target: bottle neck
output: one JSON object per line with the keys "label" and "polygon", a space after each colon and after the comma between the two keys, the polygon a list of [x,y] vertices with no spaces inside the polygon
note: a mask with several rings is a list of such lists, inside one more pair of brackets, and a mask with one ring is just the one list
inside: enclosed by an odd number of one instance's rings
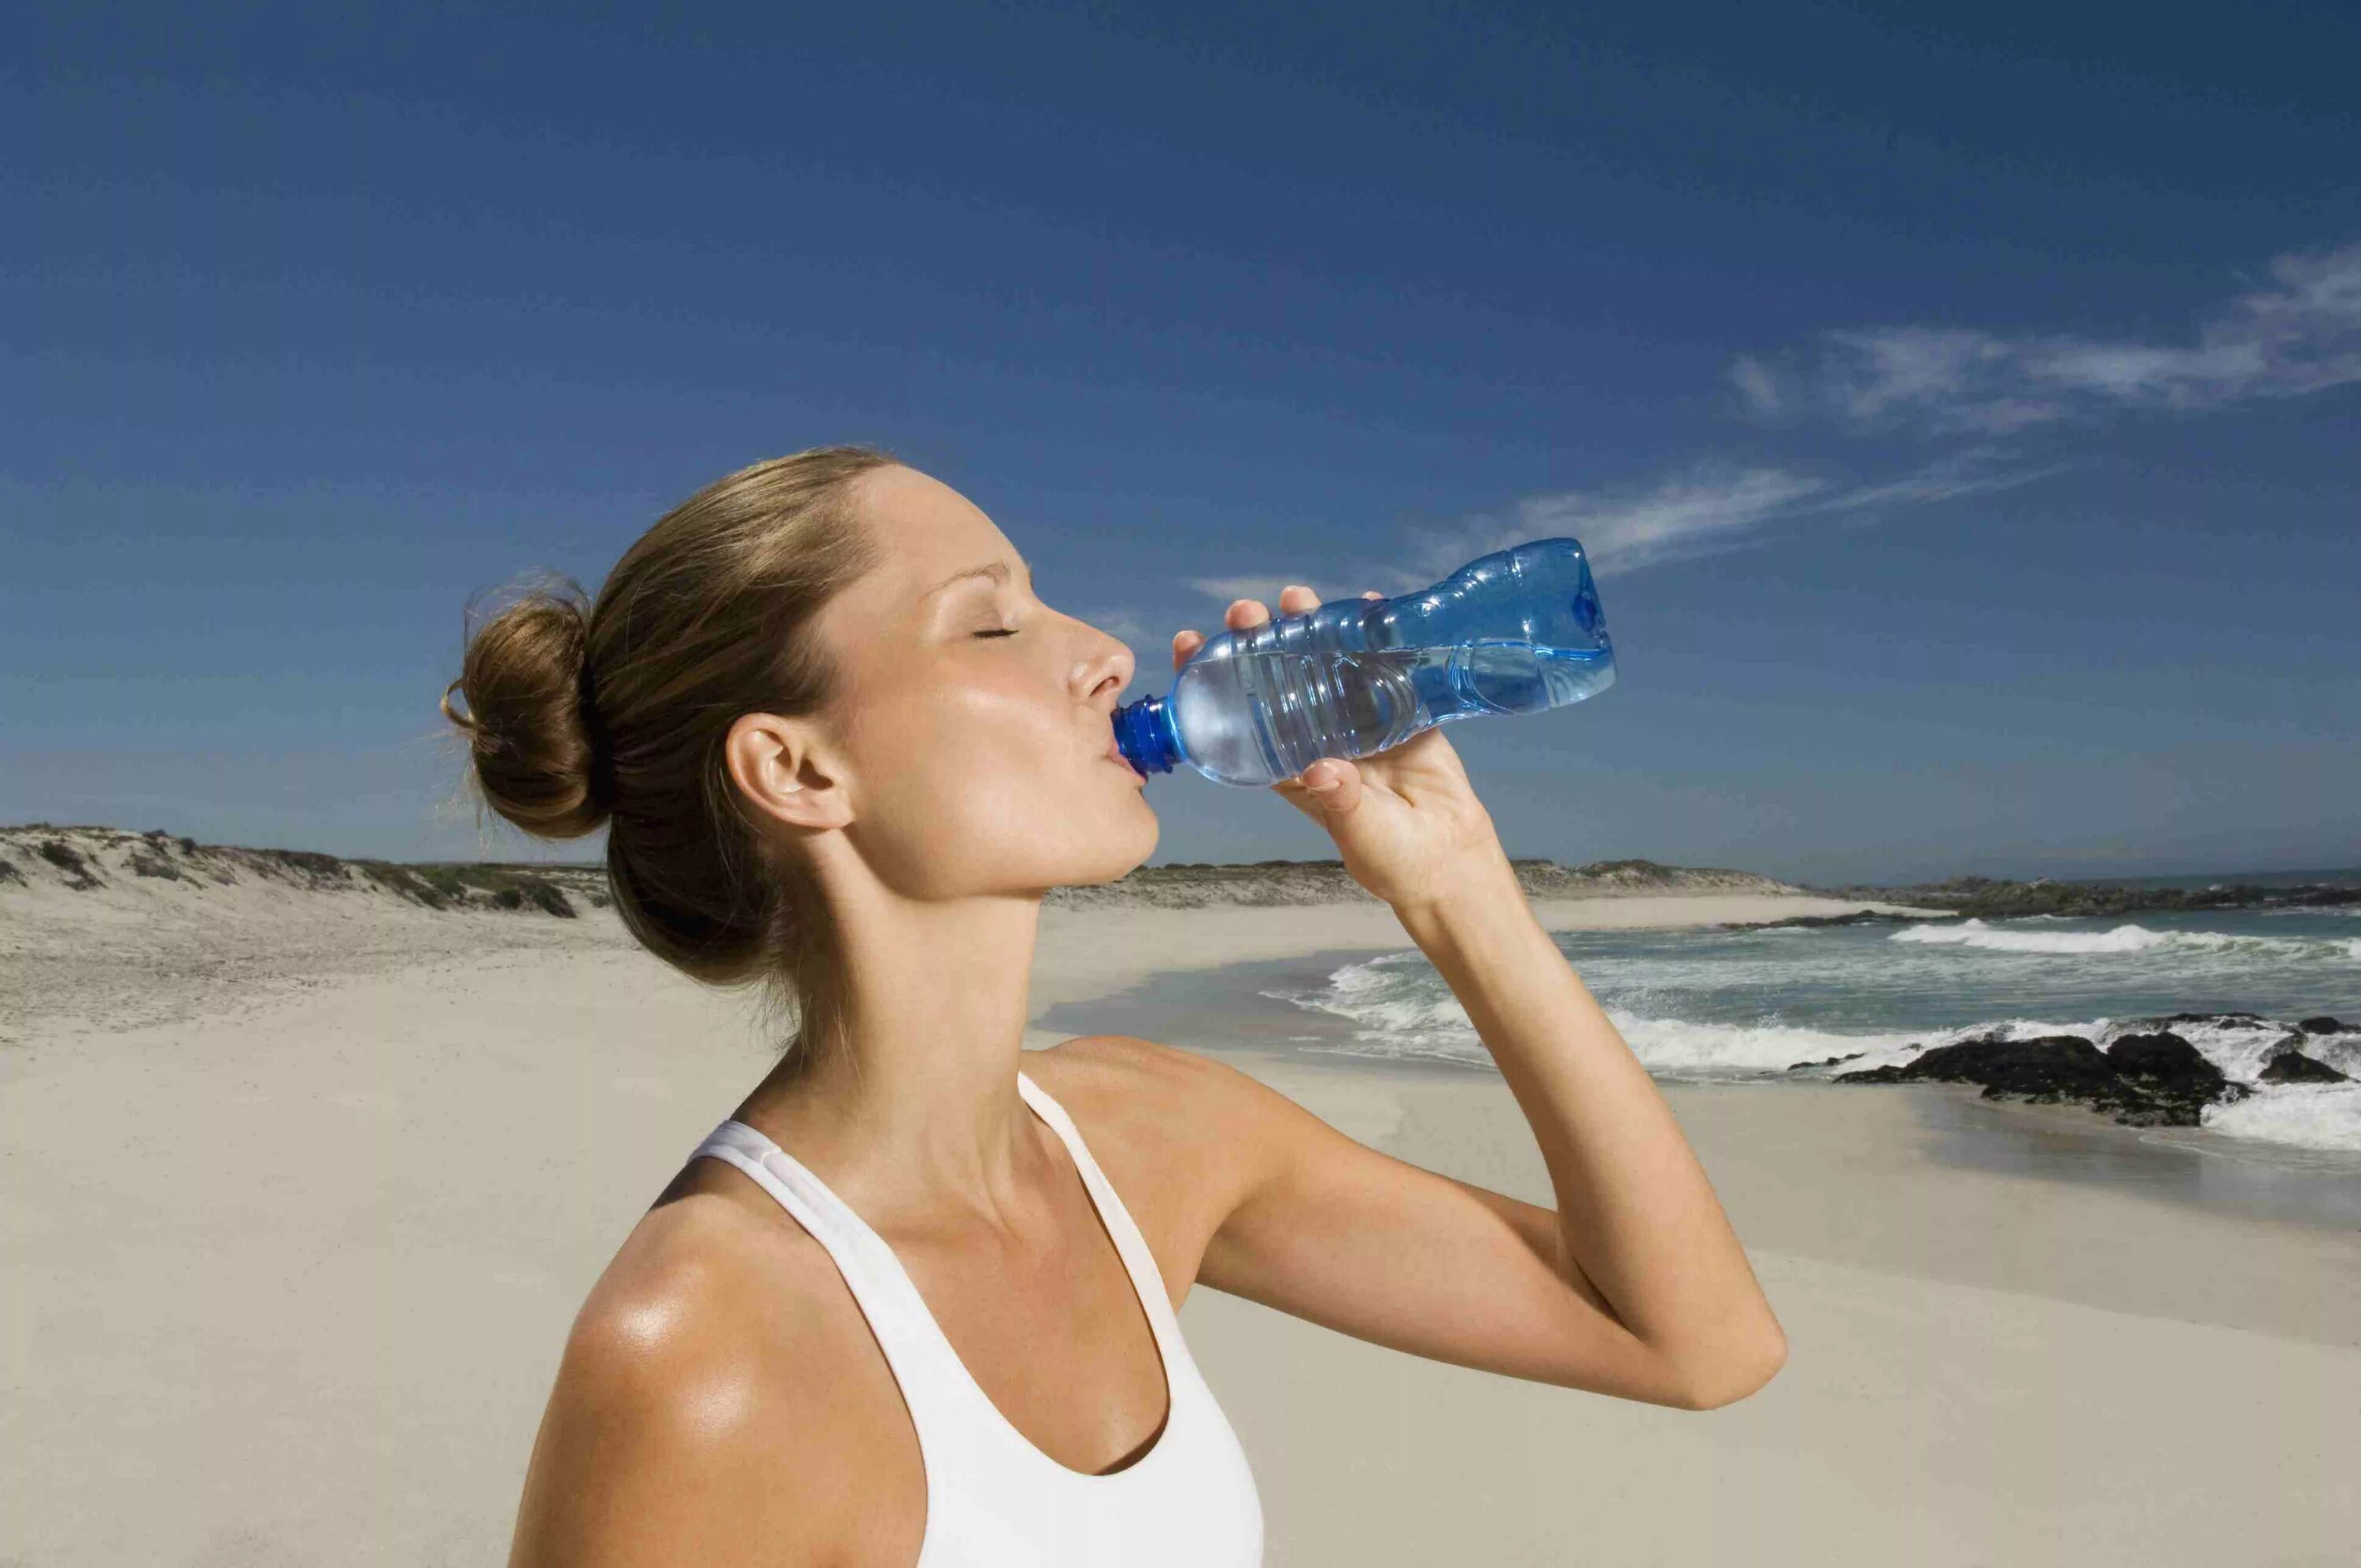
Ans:
{"label": "bottle neck", "polygon": [[1181,755],[1164,696],[1148,696],[1115,710],[1113,720],[1117,747],[1131,764],[1144,775],[1170,772]]}

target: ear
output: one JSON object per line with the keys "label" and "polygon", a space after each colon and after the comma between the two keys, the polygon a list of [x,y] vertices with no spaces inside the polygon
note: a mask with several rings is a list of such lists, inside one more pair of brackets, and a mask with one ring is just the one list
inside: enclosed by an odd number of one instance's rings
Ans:
{"label": "ear", "polygon": [[851,820],[851,804],[840,769],[826,751],[822,737],[809,721],[763,713],[747,713],[735,720],[725,740],[724,759],[729,774],[749,806],[788,826],[815,829],[843,828]]}

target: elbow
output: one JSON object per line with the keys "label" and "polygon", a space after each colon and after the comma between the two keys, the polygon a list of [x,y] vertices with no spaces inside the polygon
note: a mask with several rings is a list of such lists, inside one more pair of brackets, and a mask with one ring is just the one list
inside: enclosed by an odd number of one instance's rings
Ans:
{"label": "elbow", "polygon": [[1785,1364],[1787,1350],[1784,1335],[1774,1331],[1772,1339],[1748,1355],[1730,1357],[1696,1370],[1682,1382],[1675,1403],[1679,1409],[1701,1411],[1722,1408],[1751,1396],[1770,1382]]}

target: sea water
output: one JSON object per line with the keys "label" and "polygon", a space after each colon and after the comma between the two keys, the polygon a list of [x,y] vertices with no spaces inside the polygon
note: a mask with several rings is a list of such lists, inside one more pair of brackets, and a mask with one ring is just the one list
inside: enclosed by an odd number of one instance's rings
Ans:
{"label": "sea water", "polygon": [[[2205,1130],[2300,1148],[2361,1151],[2361,909],[2146,914],[2130,919],[2029,918],[1810,927],[1562,932],[1553,938],[1650,1072],[1667,1080],[1739,1082],[1816,1077],[1907,1062],[1928,1047],[1984,1036],[2081,1035],[2100,1047],[2175,1013],[2253,1015],[2170,1025],[2229,1077],[2256,1086],[2252,1098],[2203,1111]],[[1262,993],[1343,1025],[1299,1049],[1488,1066],[1489,1055],[1442,977],[1415,948],[1342,965],[1317,981]],[[2336,1015],[2346,1032],[2301,1037],[2304,1053],[2356,1078],[2350,1084],[2255,1084],[2259,1069],[2288,1043],[2297,1019]]]}

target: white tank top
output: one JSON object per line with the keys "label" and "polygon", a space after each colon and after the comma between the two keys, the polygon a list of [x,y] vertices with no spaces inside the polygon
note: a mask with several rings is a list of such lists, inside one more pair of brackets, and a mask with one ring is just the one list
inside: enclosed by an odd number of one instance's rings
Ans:
{"label": "white tank top", "polygon": [[689,1157],[718,1157],[748,1174],[827,1248],[885,1353],[913,1419],[925,1468],[927,1513],[917,1568],[1102,1568],[1116,1563],[1137,1568],[1227,1568],[1261,1563],[1264,1518],[1245,1452],[1187,1348],[1153,1255],[1063,1109],[1020,1070],[1019,1094],[1065,1145],[1118,1253],[1151,1327],[1167,1376],[1169,1415],[1148,1453],[1119,1471],[1097,1475],[1070,1468],[1043,1452],[1013,1425],[970,1375],[890,1246],[815,1176],[763,1134],[735,1119],[723,1121]]}

